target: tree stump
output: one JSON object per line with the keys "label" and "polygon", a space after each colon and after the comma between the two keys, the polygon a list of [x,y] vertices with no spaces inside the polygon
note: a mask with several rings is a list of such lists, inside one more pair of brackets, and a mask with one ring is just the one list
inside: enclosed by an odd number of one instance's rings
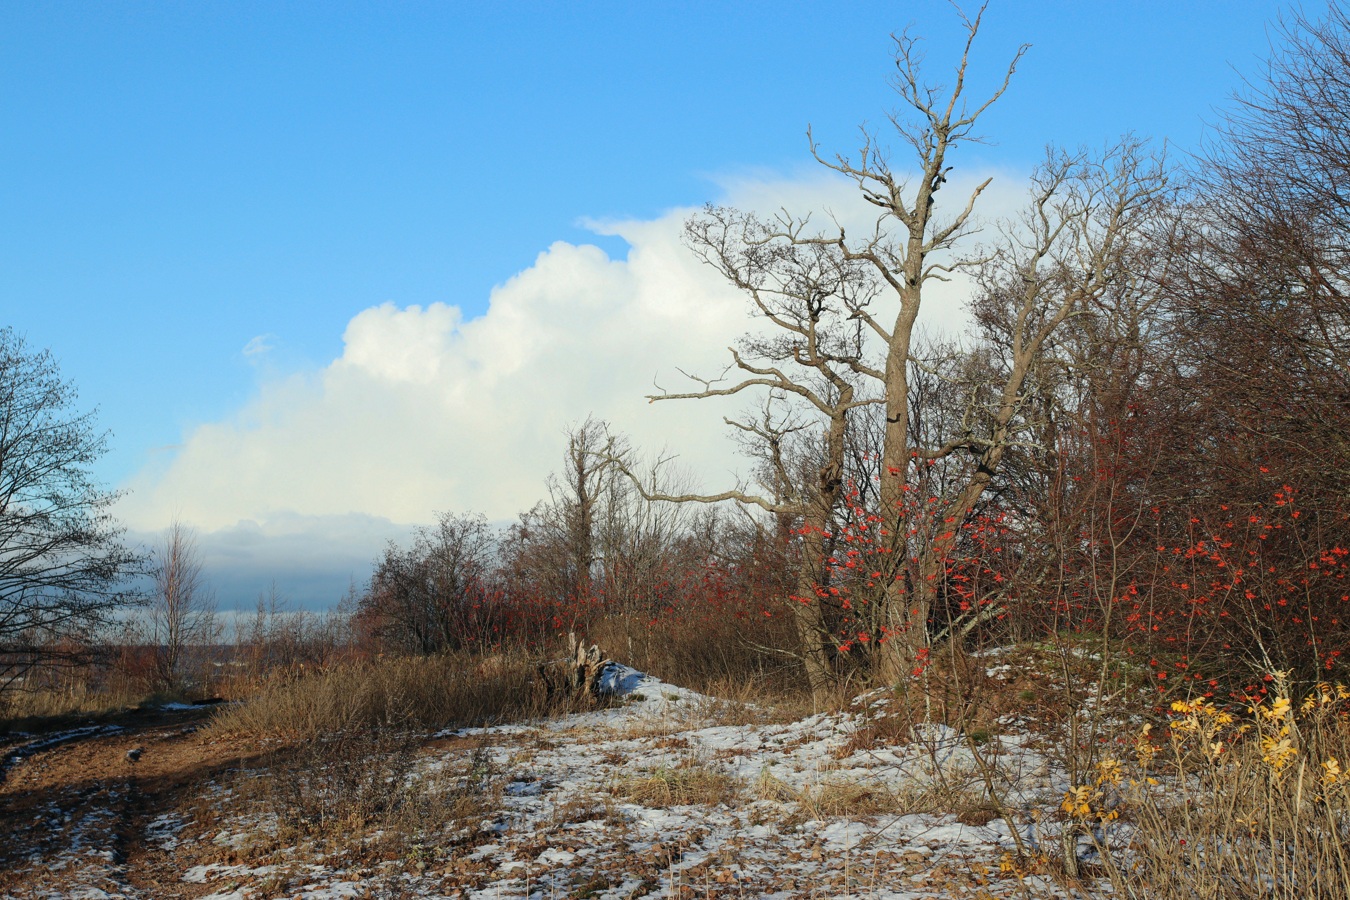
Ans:
{"label": "tree stump", "polygon": [[547,662],[540,666],[540,674],[550,699],[597,699],[601,698],[600,680],[605,670],[616,663],[594,644],[586,647],[584,641],[578,639],[575,633],[568,633],[568,654],[566,658]]}

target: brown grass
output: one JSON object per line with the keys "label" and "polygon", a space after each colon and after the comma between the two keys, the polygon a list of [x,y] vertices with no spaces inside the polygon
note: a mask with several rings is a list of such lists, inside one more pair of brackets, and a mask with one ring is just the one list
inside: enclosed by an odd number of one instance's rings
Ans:
{"label": "brown grass", "polygon": [[1079,820],[1115,816],[1132,823],[1134,830],[1129,849],[1097,841],[1107,879],[1118,896],[1170,900],[1223,900],[1247,898],[1302,900],[1340,900],[1350,896],[1350,782],[1341,771],[1350,767],[1350,728],[1346,697],[1329,687],[1314,690],[1306,706],[1296,701],[1284,716],[1267,702],[1225,724],[1224,712],[1206,704],[1187,712],[1173,710],[1169,732],[1141,736],[1136,759],[1127,761],[1114,793],[1101,784],[1086,784],[1090,811]]}
{"label": "brown grass", "polygon": [[399,730],[470,726],[539,716],[551,710],[551,703],[535,680],[535,663],[526,657],[502,657],[490,667],[484,667],[481,660],[466,654],[418,658],[387,658],[366,662],[349,662],[315,672],[281,675],[264,682],[255,697],[222,710],[209,727],[217,734],[243,733],[294,741],[375,728]]}
{"label": "brown grass", "polygon": [[[479,747],[456,765],[418,773],[418,740],[407,732],[363,731],[313,741],[301,747],[280,750],[238,773],[229,785],[236,813],[274,815],[275,829],[261,832],[247,852],[254,857],[286,848],[299,848],[303,855],[352,863],[400,859],[417,866],[482,839],[478,825],[500,807],[503,779],[491,763],[485,747]],[[214,819],[219,813],[214,810],[200,814]]]}
{"label": "brown grass", "polygon": [[155,693],[148,679],[136,676],[111,663],[104,655],[96,655],[91,662],[81,665],[38,666],[28,671],[23,679],[0,690],[0,730],[39,731],[69,726],[75,720],[84,721],[114,715],[135,707],[195,699],[189,692]]}
{"label": "brown grass", "polygon": [[661,619],[653,624],[647,617],[616,616],[597,621],[586,638],[602,647],[614,659],[668,682],[717,697],[724,689],[736,694],[749,684],[757,696],[765,698],[798,695],[806,689],[801,669],[792,657],[759,648],[787,648],[794,645],[787,616],[742,621],[732,616],[703,616],[687,615]]}
{"label": "brown grass", "polygon": [[54,727],[59,727],[73,720],[85,721],[117,713],[146,702],[146,694],[129,690],[115,692],[86,689],[77,684],[65,688],[6,692],[0,702],[0,731],[7,730],[33,731],[42,729],[44,724]]}
{"label": "brown grass", "polygon": [[952,813],[965,824],[984,824],[999,814],[997,808],[973,782],[908,782],[894,787],[880,781],[839,777],[826,773],[815,783],[795,788],[764,770],[752,785],[751,793],[757,799],[796,804],[796,810],[787,817],[788,825],[831,818],[924,813],[941,814]]}
{"label": "brown grass", "polygon": [[826,778],[816,785],[808,786],[795,793],[795,798],[800,805],[800,816],[805,819],[816,820],[834,817],[871,815],[895,810],[897,806],[896,796],[883,784],[849,779]]}
{"label": "brown grass", "polygon": [[738,795],[740,786],[736,779],[692,758],[671,767],[662,767],[648,774],[624,777],[616,781],[610,788],[614,795],[648,807],[665,807],[681,805],[715,805],[732,803]]}

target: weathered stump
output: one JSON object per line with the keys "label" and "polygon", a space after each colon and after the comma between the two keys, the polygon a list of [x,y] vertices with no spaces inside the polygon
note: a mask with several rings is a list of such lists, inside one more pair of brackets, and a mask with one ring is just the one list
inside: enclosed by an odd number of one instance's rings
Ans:
{"label": "weathered stump", "polygon": [[604,671],[616,663],[594,644],[586,647],[584,641],[578,639],[575,633],[568,633],[568,657],[547,662],[540,666],[539,673],[551,700],[566,698],[575,700],[600,698],[602,694],[600,681]]}

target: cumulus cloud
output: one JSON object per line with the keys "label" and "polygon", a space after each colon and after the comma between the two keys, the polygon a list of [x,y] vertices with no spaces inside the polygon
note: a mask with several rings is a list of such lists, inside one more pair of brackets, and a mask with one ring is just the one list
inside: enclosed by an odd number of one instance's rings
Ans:
{"label": "cumulus cloud", "polygon": [[[341,356],[320,370],[266,380],[251,401],[229,418],[195,428],[172,459],[138,474],[118,513],[134,528],[154,532],[176,517],[205,531],[212,546],[235,547],[255,562],[265,538],[301,557],[306,535],[319,547],[334,528],[351,545],[353,528],[367,536],[371,555],[397,524],[428,522],[440,510],[474,510],[496,520],[510,520],[542,497],[544,477],[559,464],[568,426],[594,414],[631,436],[635,445],[653,451],[668,448],[711,489],[727,487],[739,462],[720,425],[721,417],[745,406],[745,400],[647,404],[656,380],[670,388],[683,388],[678,370],[720,373],[730,344],[753,324],[743,298],[683,247],[680,230],[690,210],[674,210],[654,220],[592,223],[597,232],[620,237],[631,247],[626,259],[613,259],[596,246],[554,243],[530,266],[493,290],[486,314],[467,320],[457,305],[400,306],[391,301],[359,312],[346,325]],[[730,179],[721,184],[727,203],[747,208],[827,209],[852,231],[867,228],[874,214],[846,181],[820,177],[794,180]],[[942,330],[959,330],[965,320],[959,283],[936,290],[927,322]],[[273,336],[261,335],[246,346],[245,355],[264,352]],[[998,194],[986,206],[1009,208],[1009,197]]]}

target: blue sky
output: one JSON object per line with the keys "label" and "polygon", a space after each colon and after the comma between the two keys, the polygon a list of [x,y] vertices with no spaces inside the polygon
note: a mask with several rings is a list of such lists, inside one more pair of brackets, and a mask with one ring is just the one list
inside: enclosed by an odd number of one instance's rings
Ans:
{"label": "blue sky", "polygon": [[[947,74],[958,22],[946,2],[910,3],[15,3],[0,4],[0,320],[52,352],[115,438],[97,473],[109,484],[148,494],[185,444],[233,429],[229,452],[269,466],[281,438],[261,450],[244,438],[281,420],[351,418],[354,431],[398,427],[396,420],[362,423],[360,411],[398,406],[372,397],[337,406],[332,367],[366,337],[385,354],[426,330],[430,321],[398,315],[411,307],[456,306],[440,352],[464,340],[461,324],[486,316],[493,287],[513,284],[552,311],[589,296],[581,270],[633,277],[574,249],[592,243],[615,262],[676,209],[808,185],[821,177],[805,152],[808,123],[827,149],[851,149],[861,122],[882,125],[889,109],[890,33],[906,27],[925,38],[933,77]],[[994,2],[974,53],[973,84],[989,87],[1021,42],[1032,44],[1005,99],[983,121],[990,144],[965,149],[954,161],[962,170],[1025,174],[1049,143],[1099,145],[1131,130],[1193,151],[1244,73],[1257,72],[1280,3],[1228,2]],[[180,488],[156,508],[140,507],[133,525],[150,532],[171,513],[200,517],[202,529],[295,516],[366,516],[393,527],[481,497],[427,481],[425,515],[375,503],[264,502],[214,521]],[[560,270],[583,280],[550,300],[547,284]],[[452,370],[469,391],[482,361]],[[484,329],[509,357],[510,329]],[[514,496],[489,512],[507,517],[524,502]],[[448,452],[438,465],[465,468],[473,461]],[[638,225],[593,230],[594,220]],[[374,555],[353,538],[353,559]],[[495,406],[530,402],[518,392]],[[355,570],[333,573],[345,585]]]}

